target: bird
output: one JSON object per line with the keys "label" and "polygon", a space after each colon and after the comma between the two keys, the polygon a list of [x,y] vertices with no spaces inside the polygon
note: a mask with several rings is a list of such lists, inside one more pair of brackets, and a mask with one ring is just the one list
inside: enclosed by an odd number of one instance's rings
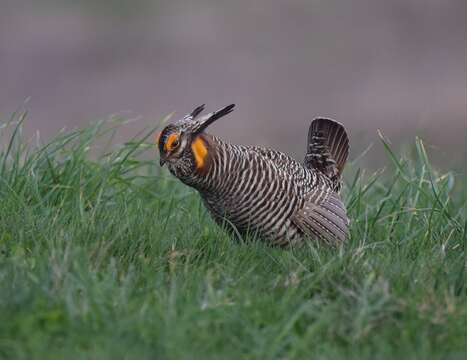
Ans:
{"label": "bird", "polygon": [[342,175],[349,153],[349,139],[344,126],[337,121],[325,118],[315,118],[309,126],[305,157],[302,163],[283,153],[270,148],[232,144],[205,132],[210,125],[233,111],[235,103],[205,115],[201,115],[206,105],[199,106],[182,118],[164,127],[156,137],[156,144],[159,150],[161,168],[166,164],[171,174],[199,193],[202,201],[216,223],[240,239],[256,238],[272,246],[285,247],[302,245],[309,240],[335,247],[345,243],[349,236],[349,221],[344,203],[339,195]]}

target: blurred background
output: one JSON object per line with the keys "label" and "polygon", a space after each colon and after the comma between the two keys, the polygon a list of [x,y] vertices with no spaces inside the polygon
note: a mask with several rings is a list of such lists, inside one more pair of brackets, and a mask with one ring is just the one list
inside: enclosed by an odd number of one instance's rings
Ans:
{"label": "blurred background", "polygon": [[375,144],[362,160],[366,164],[379,166],[385,159],[377,134],[378,128],[397,146],[411,142],[417,134],[425,139],[438,165],[461,164],[467,153],[467,0],[357,0],[349,1],[327,0],[201,0],[197,1],[117,0],[1,0],[0,21],[0,119],[5,120],[27,98],[30,115],[26,125],[28,133],[40,132],[42,139],[51,137],[63,128],[74,128],[113,114],[141,118],[124,129],[121,139],[157,122],[167,114],[176,111],[176,117],[191,111],[194,106],[204,103],[212,110],[231,103],[238,104],[235,113],[213,125],[210,132],[236,143],[265,145],[285,151],[301,159],[303,155],[308,124],[314,116],[329,116],[345,124],[351,134],[352,158],[356,158],[366,147]]}

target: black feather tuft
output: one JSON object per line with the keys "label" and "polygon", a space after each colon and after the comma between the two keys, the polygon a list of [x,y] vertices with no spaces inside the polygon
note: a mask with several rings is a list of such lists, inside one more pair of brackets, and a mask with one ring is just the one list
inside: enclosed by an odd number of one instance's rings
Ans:
{"label": "black feather tuft", "polygon": [[191,118],[193,119],[197,117],[205,108],[205,104],[203,104],[199,106],[194,109],[190,115]]}
{"label": "black feather tuft", "polygon": [[235,104],[231,104],[223,108],[208,115],[206,119],[205,120],[201,120],[201,122],[200,126],[196,129],[196,133],[200,133],[201,132],[205,129],[211,124],[218,119],[228,114],[234,110]]}
{"label": "black feather tuft", "polygon": [[213,113],[209,120],[210,121],[214,121],[221,117],[225,116],[226,115],[234,110],[235,104],[231,104]]}

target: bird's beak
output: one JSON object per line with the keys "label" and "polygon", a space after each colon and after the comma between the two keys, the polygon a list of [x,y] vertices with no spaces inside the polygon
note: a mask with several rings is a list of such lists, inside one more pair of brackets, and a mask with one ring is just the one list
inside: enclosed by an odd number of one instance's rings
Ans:
{"label": "bird's beak", "polygon": [[161,158],[160,161],[160,166],[163,167],[166,162],[166,160]]}

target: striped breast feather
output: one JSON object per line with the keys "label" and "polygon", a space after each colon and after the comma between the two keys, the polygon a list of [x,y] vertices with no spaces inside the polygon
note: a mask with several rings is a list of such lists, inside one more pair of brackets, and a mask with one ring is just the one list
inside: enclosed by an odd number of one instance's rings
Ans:
{"label": "striped breast feather", "polygon": [[340,245],[348,238],[348,229],[349,221],[346,212],[345,207],[340,199],[338,194],[329,190],[317,188],[306,195],[303,207],[297,211],[292,216],[292,222],[306,235],[312,238],[316,238],[332,246]]}

